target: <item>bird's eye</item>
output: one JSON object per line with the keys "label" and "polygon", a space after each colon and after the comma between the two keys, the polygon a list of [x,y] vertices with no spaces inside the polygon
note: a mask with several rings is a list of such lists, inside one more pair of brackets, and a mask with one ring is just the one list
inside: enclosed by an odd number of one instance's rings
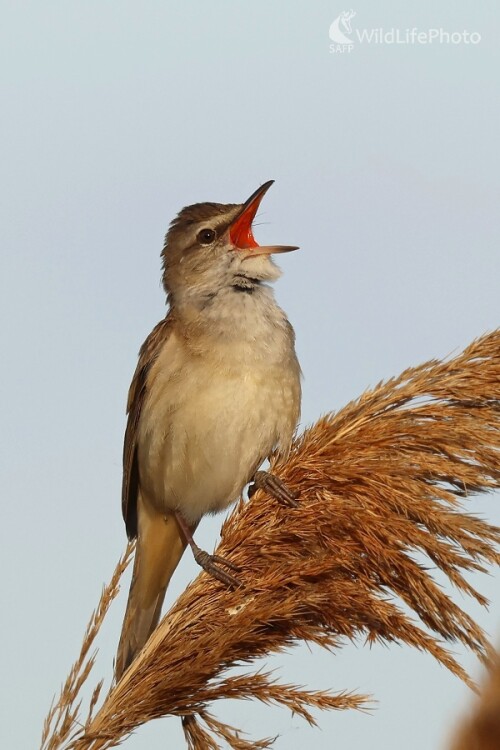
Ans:
{"label": "bird's eye", "polygon": [[203,228],[198,232],[197,237],[198,242],[203,245],[209,245],[214,241],[216,237],[216,233],[213,229],[209,228]]}

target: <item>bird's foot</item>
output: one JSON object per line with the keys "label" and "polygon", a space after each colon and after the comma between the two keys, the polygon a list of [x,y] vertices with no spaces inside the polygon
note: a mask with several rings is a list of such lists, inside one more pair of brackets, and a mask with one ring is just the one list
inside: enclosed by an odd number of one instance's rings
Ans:
{"label": "bird's foot", "polygon": [[299,492],[294,492],[288,488],[284,482],[278,477],[269,472],[260,470],[256,472],[253,478],[253,484],[249,485],[248,496],[251,497],[257,489],[261,489],[265,491],[278,501],[289,507],[300,507],[297,500],[299,496]]}
{"label": "bird's foot", "polygon": [[203,550],[196,545],[192,545],[192,549],[195,561],[207,572],[215,578],[226,585],[232,587],[237,587],[242,584],[237,578],[230,573],[225,571],[224,567],[235,572],[240,572],[240,568],[224,558],[217,555],[211,554]]}

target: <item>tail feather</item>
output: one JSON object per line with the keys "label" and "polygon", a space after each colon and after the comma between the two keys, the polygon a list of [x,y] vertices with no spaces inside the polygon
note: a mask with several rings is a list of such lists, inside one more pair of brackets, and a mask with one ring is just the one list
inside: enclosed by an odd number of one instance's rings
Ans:
{"label": "tail feather", "polygon": [[181,558],[186,546],[186,542],[180,530],[173,513],[160,514],[147,507],[139,499],[138,516],[139,523],[137,544],[131,586],[116,658],[115,673],[117,681],[139,653],[158,623],[165,594],[169,581]]}

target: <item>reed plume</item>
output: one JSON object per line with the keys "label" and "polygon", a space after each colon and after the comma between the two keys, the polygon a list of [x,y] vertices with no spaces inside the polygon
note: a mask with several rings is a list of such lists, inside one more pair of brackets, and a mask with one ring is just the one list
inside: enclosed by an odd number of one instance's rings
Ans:
{"label": "reed plume", "polygon": [[451,746],[451,750],[498,750],[500,746],[500,653],[497,652],[491,669],[488,675],[480,695],[467,718],[462,724]]}
{"label": "reed plume", "polygon": [[217,749],[222,740],[236,750],[270,746],[271,740],[250,741],[212,715],[213,703],[223,698],[249,698],[286,706],[312,724],[311,708],[336,709],[363,708],[367,699],[360,695],[309,690],[275,682],[270,675],[250,668],[255,660],[305,641],[333,650],[346,639],[404,643],[429,653],[470,686],[471,680],[443,643],[462,643],[487,664],[493,651],[480,627],[434,579],[433,571],[442,571],[457,590],[486,605],[486,600],[465,575],[499,562],[500,529],[464,511],[464,505],[474,494],[500,488],[500,333],[499,329],[473,342],[464,352],[447,361],[431,361],[373,388],[335,414],[328,414],[297,438],[286,463],[274,462],[272,469],[294,490],[300,491],[300,508],[285,508],[259,491],[247,503],[240,502],[223,525],[218,553],[240,566],[242,586],[232,591],[202,571],[173,605],[135,662],[81,729],[76,729],[74,689],[59,701],[59,711],[66,710],[71,731],[53,735],[48,722],[42,750],[101,750],[115,746],[142,723],[167,715],[181,716],[188,746],[196,750]]}

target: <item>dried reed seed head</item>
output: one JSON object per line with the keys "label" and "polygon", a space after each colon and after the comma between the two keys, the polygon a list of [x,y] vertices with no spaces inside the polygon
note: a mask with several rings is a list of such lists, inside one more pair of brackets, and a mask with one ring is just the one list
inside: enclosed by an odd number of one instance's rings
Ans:
{"label": "dried reed seed head", "polygon": [[492,668],[487,677],[479,699],[471,708],[470,713],[462,723],[451,745],[451,750],[497,750],[500,746],[500,653],[497,652]]}
{"label": "dried reed seed head", "polygon": [[[241,567],[243,587],[231,591],[202,572],[179,598],[133,664],[71,747],[83,750],[110,748],[143,722],[169,714],[201,717],[183,720],[189,747],[216,748],[223,739],[233,748],[259,747],[238,737],[232,729],[210,717],[205,706],[221,698],[253,698],[284,705],[312,721],[309,708],[361,708],[364,696],[304,691],[296,687],[275,684],[263,673],[229,676],[227,670],[306,640],[331,649],[340,646],[343,638],[405,643],[428,652],[465,681],[471,682],[462,668],[442,645],[442,641],[461,642],[487,662],[492,650],[481,629],[434,580],[428,562],[445,573],[455,588],[485,604],[485,599],[464,576],[469,570],[484,570],[499,562],[500,530],[461,509],[468,495],[500,487],[500,330],[478,339],[450,362],[434,361],[406,371],[399,377],[377,386],[335,414],[325,416],[298,438],[286,463],[275,462],[273,468],[293,490],[301,490],[299,510],[284,509],[258,491],[249,503],[240,503],[224,524],[218,552]],[[407,606],[420,619],[420,625],[407,615]],[[46,750],[67,746],[55,743],[42,746]]]}

